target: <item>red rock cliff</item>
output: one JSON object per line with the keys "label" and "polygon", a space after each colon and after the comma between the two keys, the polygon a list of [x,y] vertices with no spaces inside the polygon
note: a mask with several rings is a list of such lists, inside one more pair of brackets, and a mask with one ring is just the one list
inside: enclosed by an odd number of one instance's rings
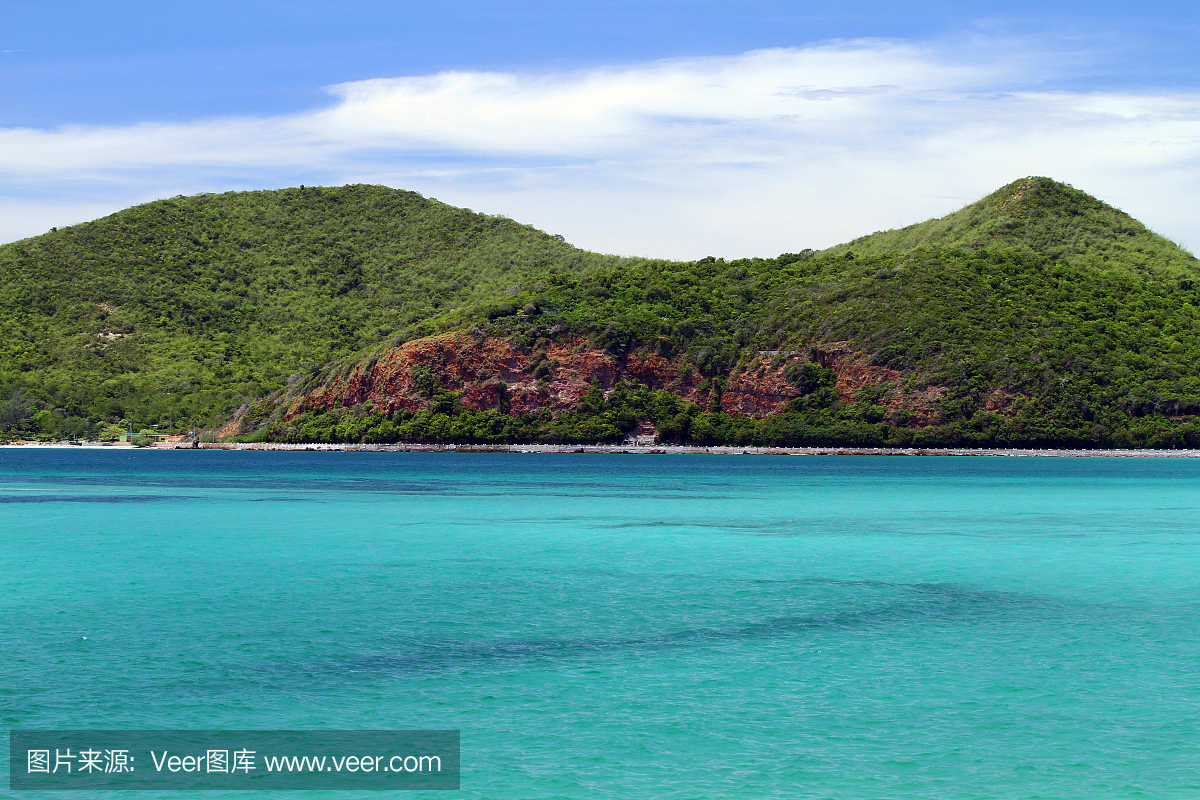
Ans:
{"label": "red rock cliff", "polygon": [[[616,357],[592,347],[582,338],[551,344],[543,350],[526,354],[505,340],[452,333],[413,341],[386,351],[377,359],[365,361],[294,402],[286,414],[289,419],[307,408],[345,406],[368,403],[390,414],[402,408],[415,412],[428,402],[415,381],[414,371],[431,370],[446,389],[461,392],[464,406],[479,411],[498,407],[501,381],[507,386],[512,414],[573,408],[596,381],[606,392],[622,379],[669,391],[707,408],[711,397],[710,389],[701,389],[702,378],[685,359],[637,353]],[[815,346],[806,351],[762,351],[727,378],[721,398],[721,409],[734,415],[761,415],[774,413],[800,393],[784,377],[784,368],[795,358],[809,358],[836,372],[836,391],[845,402],[853,402],[857,393],[868,384],[885,384],[881,403],[896,411],[903,409],[913,415],[918,425],[932,422],[943,393],[938,386],[916,393],[901,393],[901,372],[867,364],[843,342]]]}

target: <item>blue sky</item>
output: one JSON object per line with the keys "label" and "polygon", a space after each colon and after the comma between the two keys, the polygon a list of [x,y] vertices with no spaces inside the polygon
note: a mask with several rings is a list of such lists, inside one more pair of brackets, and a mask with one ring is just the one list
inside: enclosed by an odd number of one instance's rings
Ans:
{"label": "blue sky", "polygon": [[1200,242],[1200,62],[1196,57],[1200,12],[1196,5],[1100,2],[975,4],[729,0],[508,3],[446,0],[439,2],[9,3],[0,32],[0,241],[13,240],[159,197],[200,192],[354,182],[386,183],[565,234],[572,243],[602,251],[672,257],[762,255],[833,244],[860,234],[943,214],[1026,174],[1046,174],[1090,191],[1188,246]]}

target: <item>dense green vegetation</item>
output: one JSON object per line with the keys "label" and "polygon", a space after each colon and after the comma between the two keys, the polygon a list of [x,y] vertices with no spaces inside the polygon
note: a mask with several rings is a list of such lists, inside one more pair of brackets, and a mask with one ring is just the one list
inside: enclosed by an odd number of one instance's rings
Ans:
{"label": "dense green vegetation", "polygon": [[444,205],[416,194],[372,185],[177,197],[136,207],[105,218],[0,247],[0,428],[16,426],[48,435],[95,436],[105,424],[122,422],[180,430],[193,420],[209,424],[244,399],[264,395],[332,360],[395,336],[416,337],[452,323],[441,315],[479,300],[501,295],[533,275],[553,269],[569,274],[599,270],[622,261],[581,251],[529,226]]}
{"label": "dense green vegetation", "polygon": [[[913,253],[862,259],[833,256],[726,261],[711,259],[685,264],[646,261],[583,277],[548,276],[513,301],[539,313],[478,321],[481,332],[509,337],[533,351],[550,339],[583,334],[615,354],[640,348],[687,357],[717,394],[730,372],[745,368],[756,351],[802,347],[809,342],[847,341],[877,364],[901,371],[903,392],[946,386],[935,426],[916,427],[912,418],[880,406],[880,391],[843,403],[815,364],[794,361],[790,378],[808,393],[780,414],[760,419],[736,418],[634,387],[555,419],[457,411],[451,401],[386,423],[365,407],[305,415],[260,436],[289,441],[581,442],[618,439],[641,418],[654,419],[663,439],[701,444],[994,445],[1200,446],[1200,281],[1140,278],[1123,272],[1102,272],[1015,251],[920,250]],[[1008,415],[984,410],[989,393],[1015,395]]]}
{"label": "dense green vegetation", "polygon": [[950,215],[894,230],[878,232],[829,249],[824,254],[869,256],[904,253],[920,248],[1003,249],[1044,256],[1072,265],[1144,275],[1187,277],[1197,270],[1197,260],[1177,245],[1151,231],[1130,216],[1073,187],[1042,177],[1032,177],[1019,180]]}
{"label": "dense green vegetation", "polygon": [[[942,220],[864,238],[832,250],[732,261],[709,258],[687,263],[609,258],[583,253],[533,229],[378,187],[250,193],[162,201],[86,225],[0,248],[1,292],[0,423],[50,435],[88,435],[119,422],[179,426],[181,420],[214,416],[254,397],[246,417],[260,425],[248,438],[285,441],[578,442],[619,440],[642,419],[653,420],[663,441],[721,444],[1200,446],[1200,270],[1192,256],[1086,194],[1046,179],[1026,179]],[[369,406],[311,410],[285,422],[281,401],[384,345],[454,327],[506,338],[533,354],[553,340],[582,335],[608,352],[656,351],[696,372],[708,400],[699,404],[625,383],[605,398],[597,387],[572,411],[513,416],[504,409],[472,412],[430,376],[428,409],[386,416]],[[755,365],[758,351],[794,351],[838,341],[873,364],[899,371],[898,385],[875,386],[847,402],[834,391],[831,371],[803,360],[788,362],[786,377],[803,393],[780,413],[757,419],[721,413],[719,397],[730,377]],[[931,425],[887,402],[892,388],[907,397],[940,386]]]}
{"label": "dense green vegetation", "polygon": [[[352,408],[318,409],[302,414],[285,423],[260,429],[257,434],[243,439],[249,441],[380,443],[397,442],[483,443],[514,443],[529,442],[562,443],[603,442],[621,440],[649,405],[650,393],[647,387],[619,384],[606,400],[599,384],[583,397],[575,409],[554,415],[547,408],[537,414],[509,415],[506,410],[471,411],[463,409],[458,392],[436,391],[428,407],[415,413],[403,410],[389,418],[365,403]],[[659,392],[671,402],[679,399],[665,392]]]}

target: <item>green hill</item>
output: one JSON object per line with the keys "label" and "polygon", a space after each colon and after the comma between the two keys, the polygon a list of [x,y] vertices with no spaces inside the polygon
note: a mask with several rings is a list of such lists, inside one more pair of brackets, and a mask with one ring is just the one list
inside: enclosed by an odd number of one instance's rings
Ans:
{"label": "green hill", "polygon": [[[365,186],[210,195],[151,203],[87,224],[0,247],[0,422],[20,435],[90,434],[113,422],[178,430],[194,419],[210,425],[241,406],[242,435],[288,441],[583,441],[622,436],[640,422],[654,423],[662,439],[708,444],[1200,446],[1200,268],[1193,256],[1088,195],[1045,178],[1018,181],[947,218],[870,236],[817,254],[807,250],[770,259],[706,259],[685,263],[618,258],[582,252],[525,225],[449,207],[407,192]],[[404,380],[420,387],[421,410],[366,401],[368,386],[345,381],[366,375],[398,344],[445,330],[462,333],[452,349],[429,345],[430,359]],[[492,368],[468,380],[470,352],[501,352],[516,353],[503,369],[524,386],[519,414]],[[626,377],[620,365],[657,359],[653,380]],[[533,399],[557,381],[577,388],[540,408]]]}
{"label": "green hill", "polygon": [[1151,231],[1130,216],[1073,187],[1042,177],[1028,177],[1010,184],[950,215],[898,229],[874,233],[824,251],[827,255],[843,255],[848,252],[861,256],[905,253],[920,248],[960,248],[968,250],[1009,250],[1045,256],[1071,265],[1148,275],[1179,276],[1193,273],[1200,265],[1196,258],[1167,239]]}
{"label": "green hill", "polygon": [[[685,264],[645,260],[584,276],[549,275],[513,299],[536,314],[468,317],[469,335],[450,348],[427,341],[428,357],[411,372],[429,401],[415,416],[407,411],[385,414],[367,398],[371,385],[396,381],[397,351],[376,351],[331,366],[309,384],[318,390],[282,393],[253,405],[240,432],[255,441],[316,441],[565,442],[620,438],[640,420],[651,420],[664,440],[704,444],[914,446],[1200,446],[1200,281],[1147,279],[1119,272],[1103,272],[1014,251],[919,250],[912,253],[871,257],[789,255],[776,259],[702,260]],[[515,345],[518,364],[504,367],[514,387],[551,386],[574,371],[597,386],[573,407],[515,414],[494,403],[491,408],[464,407],[467,394],[479,398],[486,374],[472,386],[462,376],[493,366],[480,362],[498,341]],[[660,358],[654,381],[646,383],[633,373],[624,385],[613,367]],[[769,414],[737,402],[747,394],[777,395]]]}
{"label": "green hill", "polygon": [[38,409],[71,421],[70,433],[104,421],[179,428],[194,419],[209,420],[241,402],[284,386],[289,377],[396,335],[412,336],[437,330],[442,312],[487,298],[500,297],[532,276],[551,271],[587,273],[622,261],[581,251],[548,234],[510,220],[451,207],[410,192],[361,185],[179,197],[138,206],[104,218],[0,247],[0,425],[12,425]]}

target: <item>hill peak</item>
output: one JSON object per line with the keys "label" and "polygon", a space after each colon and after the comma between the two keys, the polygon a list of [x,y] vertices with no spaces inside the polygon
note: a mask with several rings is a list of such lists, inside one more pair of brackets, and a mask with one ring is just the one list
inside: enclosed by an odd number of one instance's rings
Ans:
{"label": "hill peak", "polygon": [[1133,218],[1090,195],[1067,184],[1042,176],[1029,176],[1008,184],[967,208],[979,207],[1014,213],[1053,213],[1076,215],[1091,211],[1105,210],[1123,216],[1130,222],[1140,226]]}
{"label": "hill peak", "polygon": [[1076,265],[1106,270],[1163,276],[1194,275],[1200,272],[1200,262],[1183,248],[1155,233],[1129,215],[1072,186],[1041,176],[1029,176],[1011,183],[949,215],[897,229],[873,233],[824,251],[832,256],[849,252],[862,256],[908,252],[920,248],[948,248],[1026,251]]}

